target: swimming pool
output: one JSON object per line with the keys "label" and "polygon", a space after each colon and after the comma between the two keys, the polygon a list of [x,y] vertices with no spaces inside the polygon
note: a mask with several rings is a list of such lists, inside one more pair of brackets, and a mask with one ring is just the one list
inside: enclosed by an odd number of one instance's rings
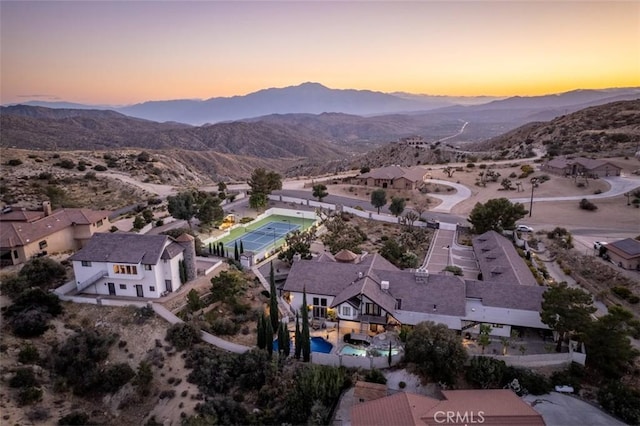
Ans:
{"label": "swimming pool", "polygon": [[[313,352],[326,353],[330,353],[333,347],[333,344],[321,337],[311,337],[311,343],[310,341],[311,351]],[[276,339],[273,343],[273,347],[274,351],[278,351],[278,340]],[[293,354],[294,348],[293,341],[291,341],[291,351]]]}

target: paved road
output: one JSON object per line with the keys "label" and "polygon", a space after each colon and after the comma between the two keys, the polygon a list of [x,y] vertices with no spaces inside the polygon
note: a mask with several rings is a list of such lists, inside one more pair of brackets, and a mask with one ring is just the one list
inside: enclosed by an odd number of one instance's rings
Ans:
{"label": "paved road", "polygon": [[552,392],[553,393],[538,396],[532,395],[527,395],[523,399],[531,405],[533,409],[542,415],[546,425],[553,426],[579,425],[586,426],[596,425],[611,426],[625,425],[624,424],[598,408],[573,396]]}
{"label": "paved road", "polygon": [[[607,181],[610,185],[610,189],[608,191],[598,194],[581,195],[557,197],[535,197],[535,192],[533,200],[535,202],[562,201],[577,201],[584,198],[589,199],[596,199],[609,198],[621,195],[635,189],[640,188],[640,178],[634,178],[618,176],[613,177],[604,177],[600,179]],[[511,198],[510,201],[514,203],[530,203],[530,197],[525,197],[523,198]]]}

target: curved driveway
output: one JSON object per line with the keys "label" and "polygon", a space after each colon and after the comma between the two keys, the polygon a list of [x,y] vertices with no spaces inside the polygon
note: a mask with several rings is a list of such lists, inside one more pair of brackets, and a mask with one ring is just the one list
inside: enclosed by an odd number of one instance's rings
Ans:
{"label": "curved driveway", "polygon": [[436,198],[442,201],[442,203],[429,211],[434,212],[450,213],[453,207],[457,204],[471,197],[471,190],[464,185],[448,181],[433,179],[429,179],[425,182],[444,185],[454,187],[458,191],[454,194],[445,194],[430,192],[429,196]]}
{"label": "curved driveway", "polygon": [[[558,197],[534,197],[533,202],[561,201],[578,201],[584,198],[589,199],[596,199],[609,198],[621,195],[640,187],[640,178],[633,178],[614,176],[616,177],[604,177],[600,179],[607,181],[610,185],[610,189],[608,191],[598,194],[581,195]],[[509,200],[512,202],[527,203],[531,201],[529,196],[524,198],[513,198]]]}

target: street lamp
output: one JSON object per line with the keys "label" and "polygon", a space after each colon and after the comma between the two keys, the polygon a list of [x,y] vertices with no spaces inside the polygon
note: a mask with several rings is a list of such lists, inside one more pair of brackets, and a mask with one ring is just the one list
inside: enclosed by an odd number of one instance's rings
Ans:
{"label": "street lamp", "polygon": [[531,187],[531,195],[530,204],[529,217],[533,216],[532,215],[532,213],[533,199],[534,189],[539,179],[536,177],[534,177],[530,179]]}
{"label": "street lamp", "polygon": [[276,239],[275,228],[269,227],[268,226],[267,230],[271,230],[273,235],[273,248],[275,254],[276,246]]}
{"label": "street lamp", "polygon": [[303,213],[299,211],[298,212],[297,210],[296,215],[300,215],[302,219],[302,229],[304,232],[305,224],[305,218]]}

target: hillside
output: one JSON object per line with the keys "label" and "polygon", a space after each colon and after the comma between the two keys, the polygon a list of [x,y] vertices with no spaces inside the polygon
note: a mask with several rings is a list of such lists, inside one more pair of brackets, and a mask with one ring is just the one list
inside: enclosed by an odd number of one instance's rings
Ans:
{"label": "hillside", "polygon": [[591,107],[541,123],[531,123],[484,142],[473,145],[468,150],[500,152],[499,156],[506,159],[526,156],[533,147],[543,148],[552,156],[570,154],[608,156],[633,156],[640,142],[640,99],[637,100],[617,102]]}
{"label": "hillside", "polygon": [[0,146],[27,149],[56,150],[109,150],[121,148],[166,149],[179,149],[222,153],[263,158],[296,159],[308,157],[337,158],[343,154],[341,149],[307,132],[301,132],[292,127],[266,123],[227,123],[198,127],[172,123],[160,123],[128,117],[112,111],[80,110],[59,110],[37,107],[15,106],[2,108],[0,116]]}

